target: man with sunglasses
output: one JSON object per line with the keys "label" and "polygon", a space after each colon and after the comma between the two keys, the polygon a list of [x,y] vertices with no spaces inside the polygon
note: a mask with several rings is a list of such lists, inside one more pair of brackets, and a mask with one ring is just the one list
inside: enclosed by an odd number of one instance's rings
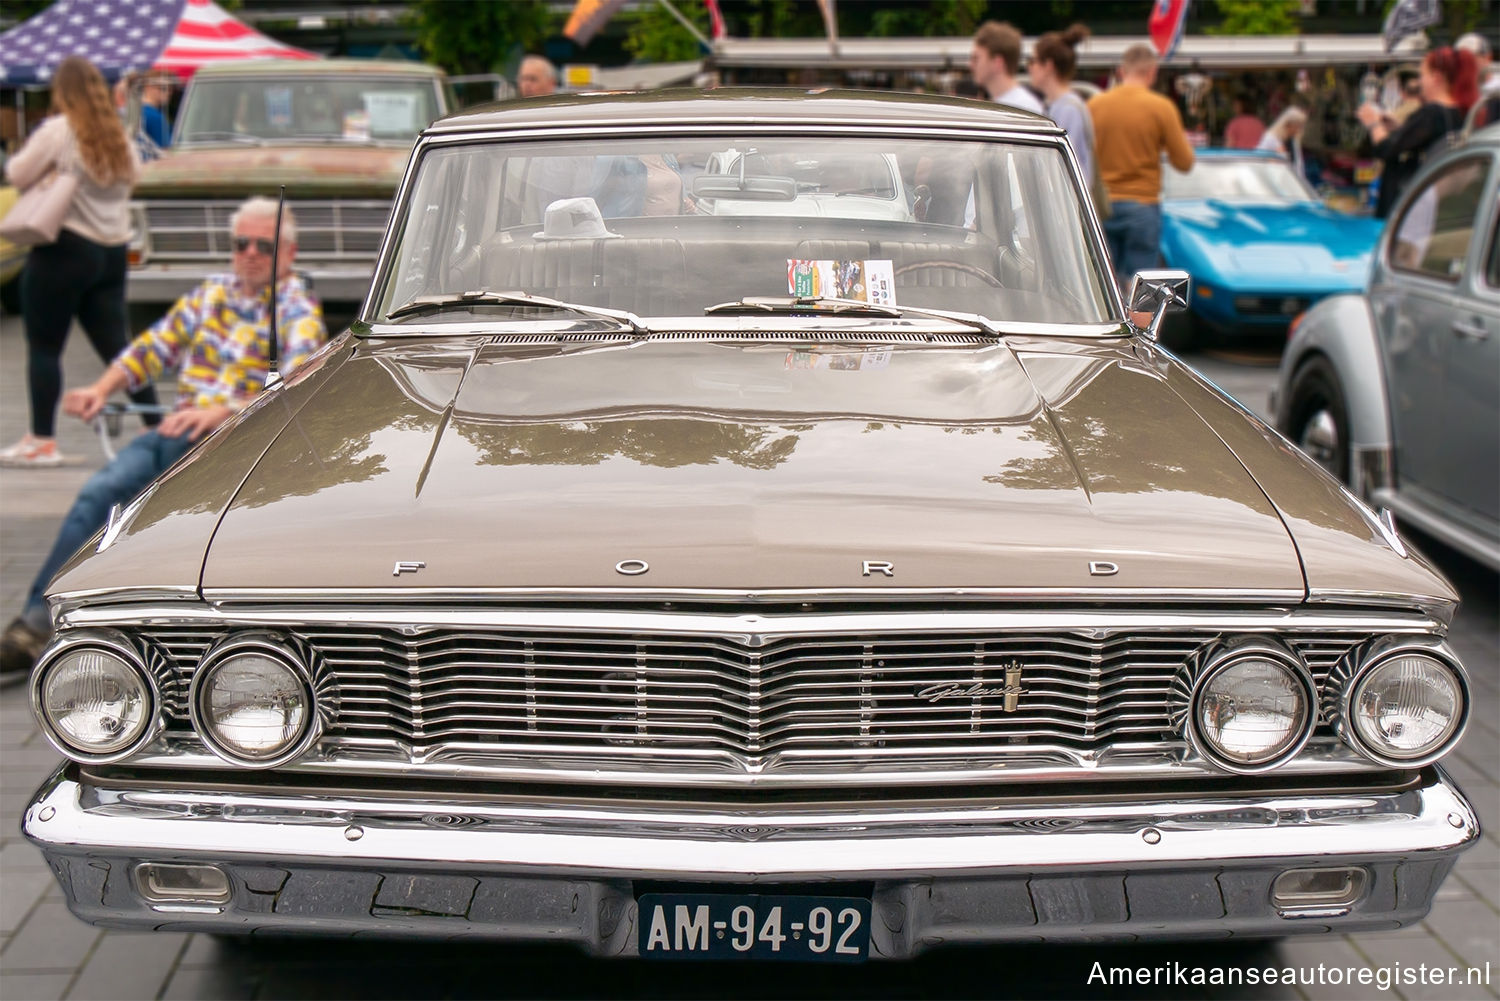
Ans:
{"label": "man with sunglasses", "polygon": [[[231,218],[233,272],[211,277],[177,301],[165,316],[135,339],[93,385],[66,393],[62,409],[87,421],[95,418],[113,393],[136,389],[174,368],[178,371],[177,409],[121,450],[115,459],[88,479],[64,520],[57,539],[33,583],[24,611],[0,634],[0,679],[27,674],[52,631],[42,594],[57,569],[104,524],[112,505],[125,503],[182,456],[196,443],[250,403],[264,386],[269,373],[270,289],[278,203],[258,196],[243,203]],[[296,222],[289,208],[282,213],[276,292],[279,371],[288,373],[322,345],[326,335],[320,308],[299,278],[289,273],[296,253]]]}

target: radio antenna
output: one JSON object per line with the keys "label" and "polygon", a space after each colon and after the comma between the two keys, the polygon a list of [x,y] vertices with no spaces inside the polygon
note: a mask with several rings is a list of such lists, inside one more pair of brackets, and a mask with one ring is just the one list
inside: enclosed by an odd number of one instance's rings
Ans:
{"label": "radio antenna", "polygon": [[277,314],[277,290],[279,247],[283,208],[285,199],[285,184],[280,186],[275,223],[271,259],[269,317],[270,324],[267,381],[269,385],[279,368],[279,340]]}

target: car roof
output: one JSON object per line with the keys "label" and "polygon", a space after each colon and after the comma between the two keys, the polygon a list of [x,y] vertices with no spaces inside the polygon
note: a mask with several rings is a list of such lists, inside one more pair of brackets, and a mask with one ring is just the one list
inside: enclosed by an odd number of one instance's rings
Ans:
{"label": "car roof", "polygon": [[997,104],[953,97],[884,91],[778,88],[719,88],[708,90],[679,89],[602,93],[574,93],[490,103],[440,119],[428,128],[428,134],[525,128],[561,128],[590,125],[612,125],[647,120],[663,124],[723,124],[735,126],[821,124],[876,127],[893,125],[956,128],[1010,129],[1060,135],[1062,130],[1046,117]]}
{"label": "car roof", "polygon": [[402,75],[432,78],[442,76],[442,70],[419,62],[392,60],[341,59],[247,59],[208,63],[196,71],[195,78],[226,76],[362,76],[381,76]]}

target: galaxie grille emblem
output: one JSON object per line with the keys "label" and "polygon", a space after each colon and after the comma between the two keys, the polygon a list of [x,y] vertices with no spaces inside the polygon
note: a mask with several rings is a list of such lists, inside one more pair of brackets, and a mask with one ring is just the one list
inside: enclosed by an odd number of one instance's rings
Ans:
{"label": "galaxie grille emblem", "polygon": [[1016,710],[1020,696],[1027,693],[1021,686],[1022,664],[1013,661],[1005,666],[1005,682],[1003,686],[986,685],[977,681],[971,684],[955,683],[940,683],[920,689],[915,693],[917,697],[933,704],[946,700],[971,699],[975,700],[987,697],[1004,696],[1002,711],[1009,713]]}
{"label": "galaxie grille emblem", "polygon": [[1106,561],[1090,561],[1089,566],[1090,574],[1094,576],[1109,576],[1117,574],[1119,570],[1118,564]]}
{"label": "galaxie grille emblem", "polygon": [[615,566],[616,572],[625,575],[634,576],[646,573],[649,569],[649,565],[646,561],[638,559],[629,559],[618,562]]}
{"label": "galaxie grille emblem", "polygon": [[397,561],[394,565],[392,576],[399,576],[403,573],[414,573],[426,567],[425,561]]}
{"label": "galaxie grille emblem", "polygon": [[882,574],[887,577],[894,577],[894,564],[884,561],[873,561],[867,560],[862,562],[862,575],[868,577],[877,572]]}

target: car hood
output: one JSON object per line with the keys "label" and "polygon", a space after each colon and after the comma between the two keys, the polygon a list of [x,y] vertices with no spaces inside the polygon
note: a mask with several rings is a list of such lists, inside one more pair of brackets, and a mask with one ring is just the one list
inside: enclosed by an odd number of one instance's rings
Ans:
{"label": "car hood", "polygon": [[1289,280],[1295,283],[1318,282],[1340,288],[1363,287],[1370,257],[1382,225],[1379,220],[1342,214],[1317,203],[1258,205],[1211,199],[1166,202],[1163,215],[1167,225],[1179,227],[1211,255],[1214,268],[1225,278],[1252,277],[1258,280]]}
{"label": "car hood", "polygon": [[940,347],[820,348],[659,340],[600,346],[509,346],[463,337],[444,341],[371,343],[354,354],[294,416],[251,471],[217,528],[202,573],[204,595],[251,589],[712,589],[1108,589],[1302,595],[1304,580],[1298,554],[1275,507],[1218,434],[1169,385],[1170,359],[1138,352],[1126,342],[1033,340]]}
{"label": "car hood", "polygon": [[133,196],[137,198],[244,197],[249,190],[274,193],[284,184],[290,197],[391,197],[399,183],[410,154],[409,146],[287,145],[234,145],[199,145],[177,148],[144,166]]}

